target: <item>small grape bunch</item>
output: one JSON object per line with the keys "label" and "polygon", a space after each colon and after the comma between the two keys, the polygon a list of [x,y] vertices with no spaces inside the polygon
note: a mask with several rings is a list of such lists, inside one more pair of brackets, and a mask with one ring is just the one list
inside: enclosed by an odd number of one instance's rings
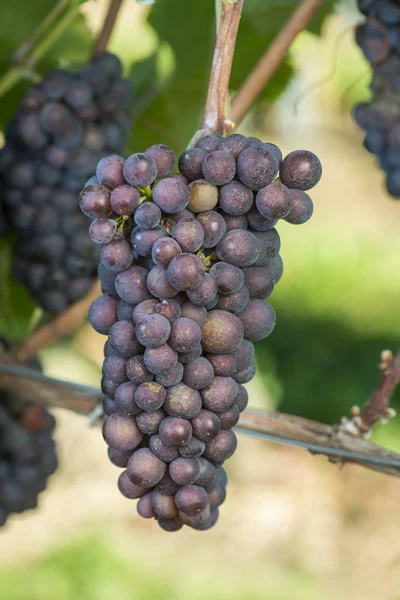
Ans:
{"label": "small grape bunch", "polygon": [[90,306],[89,319],[94,330],[109,337],[105,343],[102,385],[105,418],[103,433],[112,463],[123,469],[118,481],[119,489],[126,498],[138,499],[137,510],[143,518],[154,518],[166,531],[175,531],[186,525],[199,531],[211,528],[218,519],[219,508],[226,496],[227,476],[223,464],[236,451],[237,439],[233,430],[249,400],[244,385],[255,375],[254,343],[267,337],[275,326],[275,311],[266,300],[283,273],[279,235],[274,227],[280,218],[294,224],[306,223],[313,213],[313,202],[306,192],[320,180],[322,167],[314,153],[298,150],[283,158],[278,146],[236,134],[225,138],[209,134],[178,158],[178,172],[172,172],[176,160],[172,149],[160,143],[124,159],[118,154],[102,159],[79,200],[82,211],[93,220],[89,230],[91,239],[101,246],[101,262],[98,270],[103,294]]}

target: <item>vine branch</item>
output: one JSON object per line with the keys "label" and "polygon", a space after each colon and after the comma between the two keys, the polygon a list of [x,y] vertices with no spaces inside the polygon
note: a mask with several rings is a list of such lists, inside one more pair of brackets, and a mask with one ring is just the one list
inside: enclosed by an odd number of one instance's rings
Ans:
{"label": "vine branch", "polygon": [[323,0],[302,0],[287,22],[267,49],[234,97],[232,101],[231,117],[236,126],[243,120],[249,109],[256,100],[281,63],[298,34],[305,29],[317,11],[323,3]]}
{"label": "vine branch", "polygon": [[[400,477],[400,455],[370,442],[339,425],[332,426],[295,416],[273,411],[261,411],[247,408],[241,415],[240,423],[236,426],[237,431],[252,435],[280,443],[306,448],[312,453],[324,455],[333,463],[341,465],[350,462],[386,474]],[[85,415],[90,415],[98,408],[102,398],[102,392],[95,388],[49,378],[38,371],[23,367],[10,355],[0,349],[0,389],[5,389],[20,395],[30,401],[63,408]],[[390,397],[400,380],[400,350],[392,360],[382,371],[384,382],[380,381],[365,410],[365,414],[371,414],[371,404],[375,407],[373,411],[380,413],[389,403]],[[376,418],[368,417],[369,423],[376,422]]]}
{"label": "vine branch", "polygon": [[104,53],[106,49],[112,33],[118,14],[124,0],[110,0],[109,8],[107,13],[101,30],[94,45],[92,54],[92,58],[100,55]]}
{"label": "vine branch", "polygon": [[225,128],[225,113],[229,82],[238,29],[244,0],[224,0],[222,5],[217,37],[213,58],[207,96],[201,128],[217,134],[222,134]]}

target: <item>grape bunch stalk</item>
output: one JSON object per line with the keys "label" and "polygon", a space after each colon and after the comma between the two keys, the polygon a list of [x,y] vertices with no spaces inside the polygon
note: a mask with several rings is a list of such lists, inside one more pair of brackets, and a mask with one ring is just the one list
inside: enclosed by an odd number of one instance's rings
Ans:
{"label": "grape bunch stalk", "polygon": [[[15,394],[1,390],[0,395],[0,527],[4,525],[11,514],[24,512],[37,506],[38,495],[46,489],[48,477],[56,471],[58,464],[55,443],[52,436],[55,425],[54,418],[43,405],[38,405],[27,401]],[[32,361],[30,366],[40,369],[39,361]]]}
{"label": "grape bunch stalk", "polygon": [[99,259],[98,248],[91,243],[87,236],[87,220],[79,209],[78,196],[102,156],[122,151],[130,120],[126,111],[131,96],[130,83],[122,78],[122,65],[115,55],[104,53],[78,73],[57,69],[49,71],[41,82],[27,91],[14,117],[7,127],[5,145],[0,151],[0,190],[11,225],[18,235],[18,246],[13,268],[13,276],[26,286],[35,300],[44,310],[54,314],[60,313],[87,293],[95,278]]}
{"label": "grape bunch stalk", "polygon": [[81,210],[92,219],[90,238],[102,247],[99,274],[103,294],[90,306],[89,319],[94,330],[109,337],[105,344],[102,385],[105,419],[103,433],[112,463],[124,469],[119,478],[119,489],[125,497],[138,500],[137,509],[142,518],[154,518],[166,531],[177,531],[184,525],[206,531],[217,522],[219,508],[226,496],[227,476],[222,464],[236,451],[237,439],[233,430],[249,400],[244,384],[255,376],[254,343],[270,335],[275,325],[275,311],[266,300],[282,275],[282,261],[279,255],[280,239],[274,226],[280,218],[294,224],[306,223],[313,213],[313,203],[306,191],[318,183],[323,168],[312,152],[298,150],[283,158],[278,146],[238,134],[224,138],[211,134],[201,139],[196,146],[182,153],[178,160],[179,172],[172,173],[176,158],[169,147],[159,144],[125,158],[115,155],[100,160],[95,175],[80,195]]}
{"label": "grape bunch stalk", "polygon": [[382,169],[386,174],[386,183],[387,191],[396,199],[400,198],[400,3],[396,0],[358,0],[358,8],[367,19],[356,28],[356,40],[373,70],[372,80],[370,85],[372,96],[369,102],[358,104],[354,110],[354,117],[357,123],[366,133],[364,140],[364,145],[369,152],[376,156]]}

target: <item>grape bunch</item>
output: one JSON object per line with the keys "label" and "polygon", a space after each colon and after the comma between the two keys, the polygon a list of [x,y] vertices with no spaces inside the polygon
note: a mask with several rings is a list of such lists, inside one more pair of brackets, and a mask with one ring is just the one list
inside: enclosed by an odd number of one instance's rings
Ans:
{"label": "grape bunch", "polygon": [[56,315],[86,294],[95,278],[99,259],[98,248],[87,238],[87,220],[79,209],[78,194],[102,157],[113,152],[122,152],[129,121],[126,110],[130,99],[130,84],[121,77],[122,65],[116,56],[106,53],[95,60],[78,73],[61,70],[51,70],[41,82],[30,89],[22,99],[19,108],[7,129],[5,146],[0,151],[0,188],[11,223],[20,238],[13,268],[15,278],[25,285],[42,308]]}
{"label": "grape bunch", "polygon": [[38,496],[46,487],[48,477],[54,473],[57,467],[57,457],[55,445],[52,436],[55,424],[55,420],[45,407],[28,402],[12,393],[1,390],[0,395],[0,527],[4,525],[9,515],[15,513],[20,513],[36,507]]}
{"label": "grape bunch", "polygon": [[322,168],[317,156],[301,149],[283,158],[279,147],[237,134],[225,138],[209,134],[179,157],[177,174],[172,172],[176,160],[172,149],[160,143],[125,159],[113,154],[99,162],[95,175],[80,196],[81,210],[93,220],[88,231],[92,240],[102,246],[99,274],[103,294],[91,304],[88,320],[96,331],[109,337],[105,343],[102,384],[105,418],[103,433],[112,463],[124,469],[119,478],[119,489],[126,498],[138,499],[137,510],[142,517],[155,519],[166,531],[176,531],[184,525],[206,531],[217,522],[218,508],[225,499],[227,479],[223,464],[236,450],[237,440],[233,430],[249,399],[244,385],[255,375],[254,343],[271,334],[275,324],[275,311],[266,300],[283,273],[279,235],[274,227],[280,218],[294,224],[305,223],[312,215],[313,203],[306,191],[319,181]]}
{"label": "grape bunch", "polygon": [[366,133],[364,140],[364,145],[369,152],[376,156],[382,169],[386,174],[386,186],[389,193],[395,198],[400,198],[400,3],[396,0],[358,0],[358,7],[366,18],[364,22],[356,28],[356,41],[370,63],[373,70],[372,80],[370,86],[372,94],[371,100],[357,105],[354,110],[354,117],[357,123]]}

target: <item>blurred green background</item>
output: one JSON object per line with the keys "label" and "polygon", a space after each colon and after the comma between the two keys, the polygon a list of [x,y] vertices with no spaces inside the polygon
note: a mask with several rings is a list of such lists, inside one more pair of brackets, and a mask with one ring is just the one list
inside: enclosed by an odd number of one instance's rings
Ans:
{"label": "blurred green background", "polygon": [[[107,461],[101,436],[81,418],[56,411],[61,465],[37,511],[12,518],[0,534],[0,596],[6,600],[105,600],[113,596],[121,600],[241,599],[294,600],[341,597],[364,600],[371,598],[398,599],[400,484],[389,478],[348,466],[341,470],[303,451],[240,437],[241,448],[228,467],[231,482],[217,527],[208,533],[182,532],[171,536],[157,530],[154,523],[140,522],[133,504],[119,496],[115,483],[117,472]],[[299,36],[290,53],[238,131],[277,143],[285,152],[307,147],[321,157],[325,176],[312,194],[316,209],[312,220],[301,228],[279,223],[285,274],[270,299],[277,313],[277,326],[270,337],[257,345],[258,376],[248,386],[252,406],[272,408],[331,423],[338,422],[355,405],[363,405],[376,383],[380,350],[397,348],[399,342],[400,246],[398,231],[400,205],[385,195],[382,174],[362,145],[362,134],[350,118],[353,104],[368,98],[369,68],[353,40],[354,25],[362,19],[353,0],[325,3],[307,31]],[[127,151],[139,151],[156,142],[168,143],[180,154],[199,125],[206,90],[214,36],[213,0],[158,0],[153,7],[140,6],[132,0],[126,0],[109,47],[123,58],[125,69],[135,86],[135,122]],[[245,0],[231,83],[233,93],[298,3],[293,0]],[[53,376],[98,386],[103,340],[87,326],[43,353],[45,371]],[[84,64],[108,3],[101,0],[82,2],[81,15],[28,77],[37,77],[52,65],[77,66]],[[3,0],[0,12],[1,75],[9,72],[11,55],[55,3],[48,0],[27,4],[25,0]],[[2,264],[1,328],[6,335],[23,336],[37,312],[22,290],[9,280],[10,239],[0,245]],[[0,99],[0,125],[3,129],[31,80],[22,81]],[[398,418],[375,430],[373,440],[400,451]]]}

